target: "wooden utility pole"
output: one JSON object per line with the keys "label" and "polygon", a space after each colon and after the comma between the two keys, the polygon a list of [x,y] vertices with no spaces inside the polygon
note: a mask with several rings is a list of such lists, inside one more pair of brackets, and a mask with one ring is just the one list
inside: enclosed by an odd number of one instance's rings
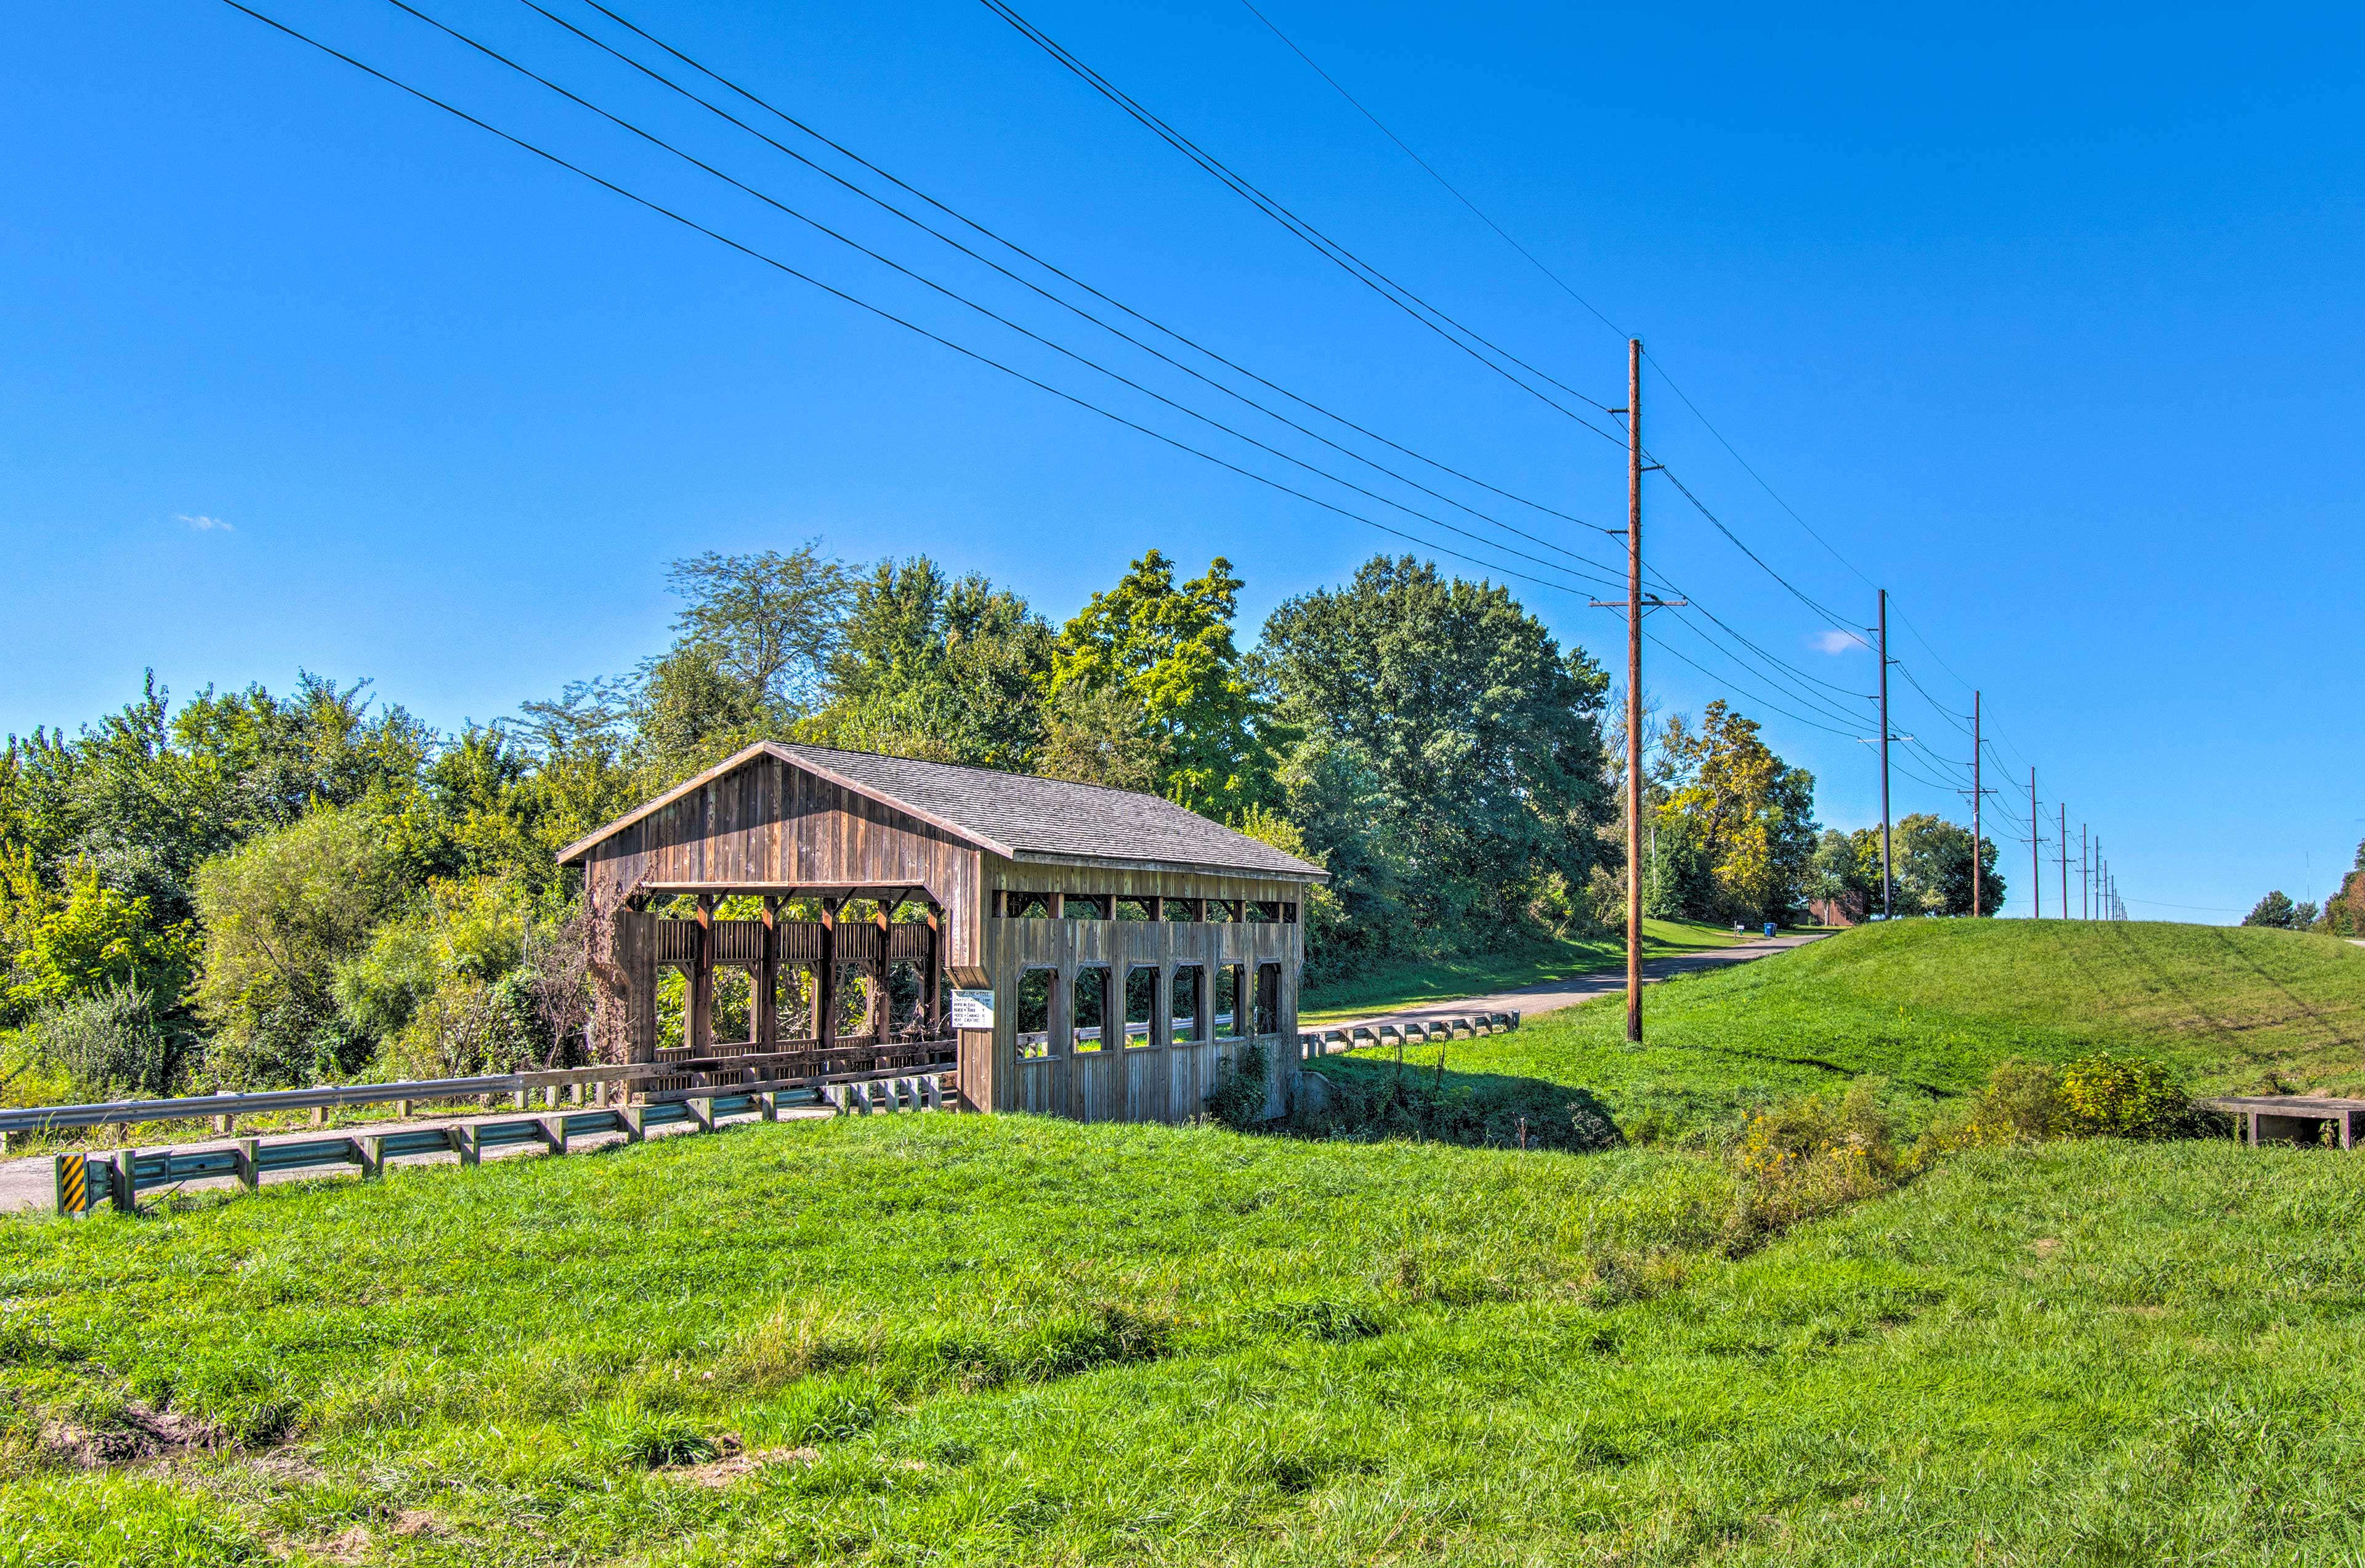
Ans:
{"label": "wooden utility pole", "polygon": [[1628,594],[1623,601],[1590,600],[1593,608],[1622,610],[1626,615],[1628,641],[1626,723],[1628,781],[1625,822],[1627,854],[1627,1040],[1642,1041],[1642,616],[1651,608],[1682,608],[1687,600],[1668,600],[1643,592],[1642,570],[1642,475],[1660,465],[1644,464],[1640,429],[1641,342],[1638,337],[1629,341],[1629,400],[1626,408],[1608,411],[1626,418],[1629,432]]}
{"label": "wooden utility pole", "polygon": [[1892,917],[1893,878],[1891,869],[1890,738],[1887,638],[1886,589],[1878,589],[1878,622],[1877,625],[1879,676],[1878,685],[1881,823],[1882,909],[1884,923]]}
{"label": "wooden utility pole", "polygon": [[2031,825],[2032,878],[2031,884],[2033,919],[2042,919],[2041,888],[2041,841],[2039,830],[2035,770],[2033,765],[2030,771],[2029,790]]}
{"label": "wooden utility pole", "polygon": [[2087,824],[2081,823],[2080,860],[2081,897],[2081,917],[2090,918],[2089,858]]}
{"label": "wooden utility pole", "polygon": [[1974,746],[1972,807],[1972,913],[1975,919],[1982,915],[1983,846],[1981,835],[1981,693],[1974,691]]}
{"label": "wooden utility pole", "polygon": [[1628,675],[1626,733],[1628,756],[1627,849],[1627,1041],[1636,1043],[1642,1041],[1642,755],[1641,482],[1642,468],[1640,397],[1641,340],[1632,337],[1629,343],[1629,398],[1625,411],[1629,433],[1629,520],[1628,539],[1629,588],[1627,602]]}
{"label": "wooden utility pole", "polygon": [[2066,802],[2060,808],[2058,844],[2060,855],[2061,882],[2060,898],[2062,917],[2065,921],[2068,918],[2067,896]]}

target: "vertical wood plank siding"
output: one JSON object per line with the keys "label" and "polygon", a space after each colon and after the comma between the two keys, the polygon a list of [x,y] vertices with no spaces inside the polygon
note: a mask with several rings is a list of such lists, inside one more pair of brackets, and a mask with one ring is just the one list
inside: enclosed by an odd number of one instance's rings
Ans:
{"label": "vertical wood plank siding", "polygon": [[[693,958],[692,937],[666,920],[614,917],[641,889],[700,887],[785,892],[799,889],[903,889],[943,908],[940,961],[950,983],[995,992],[995,1027],[959,1034],[960,1101],[973,1111],[1029,1111],[1086,1120],[1182,1122],[1201,1113],[1223,1070],[1251,1039],[1269,1061],[1268,1114],[1283,1114],[1295,1093],[1297,986],[1303,958],[1305,882],[1270,876],[1198,872],[1125,860],[1072,857],[1009,859],[771,756],[762,756],[701,786],[592,846],[585,862],[586,894],[595,916],[596,1047],[611,1059],[656,1059],[655,982],[661,967]],[[840,921],[835,937],[838,963],[930,962],[928,926]],[[1243,967],[1236,1009],[1253,1015],[1261,965],[1277,966],[1272,1029],[1262,1036],[1212,1036],[1216,971],[1230,964]],[[1018,978],[1036,968],[1056,970],[1048,1055],[1020,1059],[1016,1042]],[[1111,969],[1104,1046],[1076,1051],[1068,1015],[1077,970],[1099,965]],[[1202,1039],[1171,1044],[1168,1000],[1178,965],[1200,965]],[[1138,965],[1158,973],[1149,1045],[1125,1045],[1126,975]],[[739,967],[761,961],[760,922],[715,921],[711,939],[712,961]],[[781,963],[812,963],[824,949],[819,924],[779,921],[775,949]],[[1084,918],[1008,917],[994,913],[1015,893],[1047,894]],[[1286,906],[1290,918],[1270,921],[1194,919],[1212,904]],[[1092,917],[1116,900],[1142,900],[1169,919],[1121,920]]]}

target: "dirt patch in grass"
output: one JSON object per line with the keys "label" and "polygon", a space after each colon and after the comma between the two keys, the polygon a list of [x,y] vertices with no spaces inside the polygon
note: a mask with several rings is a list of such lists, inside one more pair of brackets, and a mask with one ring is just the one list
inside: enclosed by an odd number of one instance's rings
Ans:
{"label": "dirt patch in grass", "polygon": [[118,1414],[115,1423],[96,1429],[64,1420],[45,1421],[40,1430],[40,1447],[47,1452],[83,1469],[100,1469],[174,1457],[196,1450],[209,1451],[222,1446],[222,1434],[217,1427],[179,1412],[160,1411],[136,1400],[126,1402]]}
{"label": "dirt patch in grass", "polygon": [[766,1466],[778,1463],[811,1463],[821,1458],[819,1450],[810,1447],[783,1448],[741,1451],[734,1439],[726,1439],[723,1445],[727,1451],[716,1459],[697,1464],[664,1468],[660,1473],[702,1487],[720,1489],[727,1486]]}

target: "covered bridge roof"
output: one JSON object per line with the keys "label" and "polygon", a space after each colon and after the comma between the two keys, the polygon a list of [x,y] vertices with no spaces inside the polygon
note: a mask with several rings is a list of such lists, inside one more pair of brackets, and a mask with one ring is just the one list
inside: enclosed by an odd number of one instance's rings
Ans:
{"label": "covered bridge roof", "polygon": [[599,844],[671,802],[764,756],[775,757],[1013,860],[1115,860],[1239,872],[1294,879],[1328,879],[1319,868],[1160,798],[1107,787],[963,766],[779,742],[761,742],[617,819],[559,852],[561,864],[580,861]]}

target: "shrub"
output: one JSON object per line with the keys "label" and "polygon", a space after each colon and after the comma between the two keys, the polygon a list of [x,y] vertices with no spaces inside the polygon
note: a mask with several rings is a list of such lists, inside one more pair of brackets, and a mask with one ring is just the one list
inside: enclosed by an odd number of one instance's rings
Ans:
{"label": "shrub", "polygon": [[35,1057],[63,1072],[78,1096],[95,1101],[119,1098],[158,1097],[169,1093],[179,1077],[187,1045],[185,1035],[157,1016],[152,993],[133,984],[118,982],[97,991],[46,1006],[36,1014],[31,1030]]}
{"label": "shrub", "polygon": [[1230,1065],[1223,1071],[1216,1088],[1207,1095],[1207,1111],[1226,1125],[1240,1130],[1250,1130],[1263,1122],[1271,1071],[1264,1047],[1255,1041],[1242,1041],[1235,1051]]}
{"label": "shrub", "polygon": [[2196,1113],[2187,1093],[2164,1064],[2146,1057],[2115,1058],[2105,1052],[2069,1063],[2061,1072],[2060,1092],[2066,1131],[2072,1136],[2108,1136],[2146,1138],[2188,1136],[2195,1129]]}
{"label": "shrub", "polygon": [[1740,1188],[1726,1226],[1726,1246],[1735,1251],[1791,1226],[1890,1190],[1906,1170],[1895,1148],[1877,1079],[1859,1077],[1840,1098],[1815,1093],[1753,1115],[1732,1157]]}
{"label": "shrub", "polygon": [[1440,1083],[1426,1069],[1396,1070],[1384,1065],[1340,1060],[1327,1063],[1320,1073],[1322,1105],[1313,1105],[1314,1093],[1302,1094],[1289,1128],[1298,1136],[1366,1140],[1404,1138],[1482,1148],[1519,1148],[1524,1123],[1528,1148],[1586,1153],[1625,1141],[1608,1107],[1590,1092],[1541,1080],[1500,1075],[1454,1075]]}

